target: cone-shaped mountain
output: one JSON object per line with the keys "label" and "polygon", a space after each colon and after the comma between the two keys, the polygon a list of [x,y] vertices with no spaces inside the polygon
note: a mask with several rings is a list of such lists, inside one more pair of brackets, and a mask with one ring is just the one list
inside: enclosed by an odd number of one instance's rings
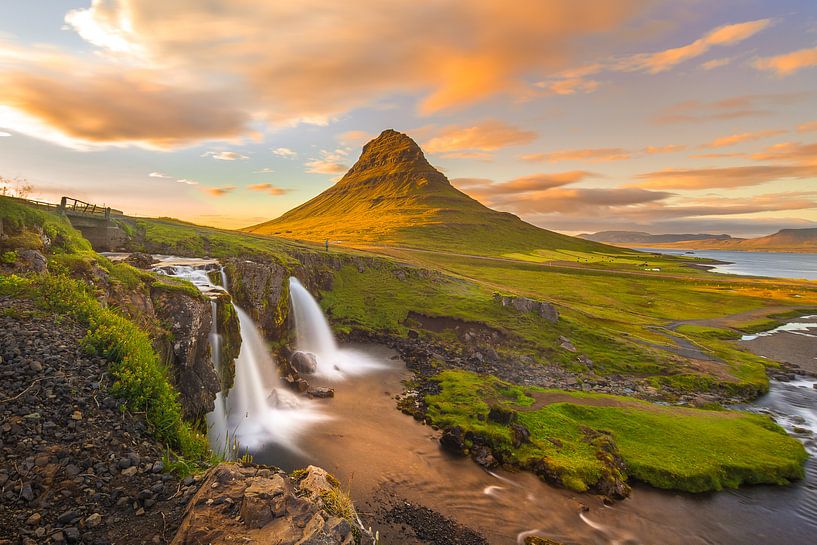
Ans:
{"label": "cone-shaped mountain", "polygon": [[327,239],[354,246],[379,245],[405,246],[490,255],[560,249],[564,250],[618,252],[623,250],[545,230],[527,223],[512,214],[492,210],[452,186],[444,175],[429,164],[419,146],[408,135],[389,129],[366,144],[358,161],[336,184],[314,198],[273,220],[247,228],[245,231],[319,242]]}

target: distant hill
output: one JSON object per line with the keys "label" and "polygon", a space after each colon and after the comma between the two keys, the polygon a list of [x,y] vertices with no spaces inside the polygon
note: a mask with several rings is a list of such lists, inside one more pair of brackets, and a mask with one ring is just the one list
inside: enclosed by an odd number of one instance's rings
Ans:
{"label": "distant hill", "polygon": [[350,246],[387,245],[402,246],[487,255],[498,255],[553,250],[582,252],[623,253],[621,249],[556,233],[529,224],[512,214],[492,210],[452,186],[444,175],[429,164],[419,146],[405,134],[389,129],[365,145],[358,161],[335,185],[312,199],[275,219],[244,229],[249,232],[320,242],[325,240],[340,241]]}
{"label": "distant hill", "polygon": [[616,244],[631,243],[646,244],[669,243],[685,241],[704,240],[732,240],[732,236],[725,234],[716,235],[714,234],[664,234],[654,235],[646,232],[624,231],[604,231],[591,234],[585,234],[577,235],[581,238],[598,242]]}
{"label": "distant hill", "polygon": [[586,235],[580,235],[581,238],[623,246],[636,248],[653,247],[671,248],[695,250],[707,250],[761,251],[776,252],[817,253],[817,228],[807,228],[803,229],[783,229],[774,234],[762,237],[749,239],[734,238],[728,235],[690,235],[686,234],[652,235],[648,233],[621,231],[609,231]]}

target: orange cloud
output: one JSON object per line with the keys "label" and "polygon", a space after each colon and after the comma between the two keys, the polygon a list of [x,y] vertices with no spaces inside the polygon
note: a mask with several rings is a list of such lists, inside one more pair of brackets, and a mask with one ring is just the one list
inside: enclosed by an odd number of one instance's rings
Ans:
{"label": "orange cloud", "polygon": [[784,165],[777,166],[767,165],[694,169],[668,169],[636,175],[636,179],[646,180],[637,184],[637,187],[651,189],[685,190],[746,187],[783,179],[803,179],[817,176],[817,167],[812,166]]}
{"label": "orange cloud", "polygon": [[808,48],[780,55],[768,57],[759,58],[754,61],[753,66],[759,70],[763,70],[773,72],[779,76],[787,76],[803,69],[817,66],[817,47],[812,48]]}
{"label": "orange cloud", "polygon": [[706,144],[702,145],[703,148],[716,149],[730,146],[747,141],[754,141],[787,133],[783,130],[764,130],[766,131],[748,132],[730,135],[716,139]]}
{"label": "orange cloud", "polygon": [[571,149],[545,153],[538,153],[522,155],[520,158],[525,161],[538,162],[545,161],[549,162],[572,161],[604,162],[613,161],[626,160],[631,158],[631,153],[621,148],[595,148],[593,149]]}
{"label": "orange cloud", "polygon": [[225,195],[233,191],[238,188],[235,186],[225,186],[221,187],[207,187],[201,188],[203,192],[215,197],[220,197]]}
{"label": "orange cloud", "polygon": [[[200,115],[177,127],[181,135],[161,142],[168,145],[185,139],[189,131],[203,139],[218,139],[244,133],[251,117],[277,126],[301,122],[323,123],[347,110],[400,93],[416,93],[420,111],[427,114],[478,102],[499,94],[523,95],[529,74],[560,69],[574,59],[581,37],[603,35],[619,29],[624,22],[637,18],[653,0],[611,0],[595,4],[566,0],[520,0],[512,4],[502,1],[443,0],[430,9],[410,0],[393,0],[385,10],[380,3],[316,0],[306,3],[276,2],[201,2],[197,0],[115,0],[93,2],[89,7],[70,11],[65,22],[100,53],[80,71],[89,102],[103,106],[105,95],[97,81],[106,70],[129,74],[135,81],[127,93],[138,103],[160,88],[217,90],[222,101],[181,101],[182,112],[195,108]],[[224,102],[239,114],[226,128],[206,118]],[[114,131],[92,136],[98,141],[126,141]],[[77,71],[62,69],[54,82],[72,81]],[[78,138],[87,136],[62,123],[56,127]],[[157,107],[156,122],[173,107]],[[41,108],[25,110],[42,120]],[[140,125],[138,116],[128,116],[132,126]]]}
{"label": "orange cloud", "polygon": [[621,62],[622,70],[633,71],[645,71],[653,74],[665,71],[684,61],[701,56],[715,46],[734,45],[756,34],[771,24],[770,18],[753,21],[722,26],[715,29],[703,37],[687,45],[654,53],[635,55]]}
{"label": "orange cloud", "polygon": [[423,144],[424,150],[430,153],[471,151],[483,152],[496,150],[501,148],[529,143],[536,139],[537,133],[532,131],[520,129],[500,121],[489,120],[470,126],[452,126],[441,129],[438,134]]}
{"label": "orange cloud", "polygon": [[649,155],[668,153],[673,153],[683,151],[687,147],[684,145],[666,145],[662,146],[648,146],[643,149],[643,152]]}
{"label": "orange cloud", "polygon": [[786,106],[812,98],[813,93],[802,92],[800,93],[787,93],[743,95],[712,101],[690,100],[677,103],[659,112],[653,119],[657,124],[668,124],[717,120],[729,120],[770,115],[775,107]]}
{"label": "orange cloud", "polygon": [[800,124],[797,128],[798,132],[808,132],[817,131],[817,121],[813,121],[811,122]]}
{"label": "orange cloud", "polygon": [[773,145],[767,148],[763,152],[752,154],[752,159],[764,161],[784,162],[799,165],[813,166],[817,167],[817,143],[806,144],[802,144],[798,142],[787,142]]}
{"label": "orange cloud", "polygon": [[730,58],[717,58],[719,59],[714,59],[705,62],[700,65],[703,69],[707,70],[711,70],[730,64],[733,60]]}
{"label": "orange cloud", "polygon": [[450,180],[452,184],[474,196],[481,198],[489,196],[497,196],[544,191],[579,182],[587,178],[598,176],[593,173],[585,171],[569,171],[557,173],[541,173],[524,176],[500,183],[496,183],[489,179],[473,178],[463,178]]}
{"label": "orange cloud", "polygon": [[569,95],[579,93],[589,93],[595,91],[600,85],[599,81],[577,77],[576,78],[564,79],[545,85],[549,90],[558,95]]}
{"label": "orange cloud", "polygon": [[244,155],[237,152],[229,151],[213,152],[215,151],[209,151],[202,154],[201,153],[201,157],[211,157],[214,159],[228,161],[240,160],[244,160],[249,159],[249,156]]}
{"label": "orange cloud", "polygon": [[270,194],[274,196],[280,196],[285,194],[291,191],[290,189],[282,188],[273,185],[269,183],[260,183],[258,184],[252,184],[247,186],[247,188],[253,191],[265,192]]}

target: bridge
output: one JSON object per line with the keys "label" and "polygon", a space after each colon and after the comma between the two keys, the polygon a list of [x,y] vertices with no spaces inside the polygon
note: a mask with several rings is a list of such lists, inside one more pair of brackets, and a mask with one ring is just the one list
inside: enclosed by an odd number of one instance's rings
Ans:
{"label": "bridge", "polygon": [[124,213],[120,210],[85,202],[71,197],[62,196],[59,204],[49,202],[16,198],[16,200],[22,201],[31,206],[64,215],[75,229],[80,231],[86,239],[88,239],[94,249],[98,251],[111,251],[120,248],[129,239],[115,219],[124,217]]}

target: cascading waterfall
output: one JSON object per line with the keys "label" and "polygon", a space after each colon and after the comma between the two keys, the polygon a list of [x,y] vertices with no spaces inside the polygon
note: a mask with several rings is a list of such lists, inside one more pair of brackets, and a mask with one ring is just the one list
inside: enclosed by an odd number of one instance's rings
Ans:
{"label": "cascading waterfall", "polygon": [[357,375],[383,368],[381,364],[362,352],[348,348],[339,348],[326,318],[318,303],[298,279],[292,276],[289,280],[290,294],[292,305],[291,309],[294,317],[297,349],[315,354],[318,364],[316,374],[329,380],[339,380],[348,375]]}
{"label": "cascading waterfall", "polygon": [[[254,450],[266,444],[276,443],[292,450],[297,450],[296,439],[310,424],[329,418],[320,412],[315,404],[283,388],[278,387],[280,381],[275,361],[256,325],[248,314],[234,304],[239,323],[241,347],[235,362],[236,369],[234,385],[230,391],[217,394],[214,411],[207,415],[208,435],[212,449],[229,457],[244,449]],[[210,282],[211,264],[199,266],[163,264],[156,268],[157,272],[190,281],[205,294],[227,290]],[[217,305],[215,298],[211,298],[213,313],[213,328],[210,334],[211,351],[214,366],[218,371],[225,362],[219,362],[221,337],[217,330]],[[220,271],[222,285],[227,286],[226,275],[222,267]]]}
{"label": "cascading waterfall", "polygon": [[334,336],[326,319],[318,303],[296,278],[291,277],[289,281],[293,312],[295,320],[296,344],[298,349],[316,354],[321,359],[328,360],[335,357],[338,351]]}

